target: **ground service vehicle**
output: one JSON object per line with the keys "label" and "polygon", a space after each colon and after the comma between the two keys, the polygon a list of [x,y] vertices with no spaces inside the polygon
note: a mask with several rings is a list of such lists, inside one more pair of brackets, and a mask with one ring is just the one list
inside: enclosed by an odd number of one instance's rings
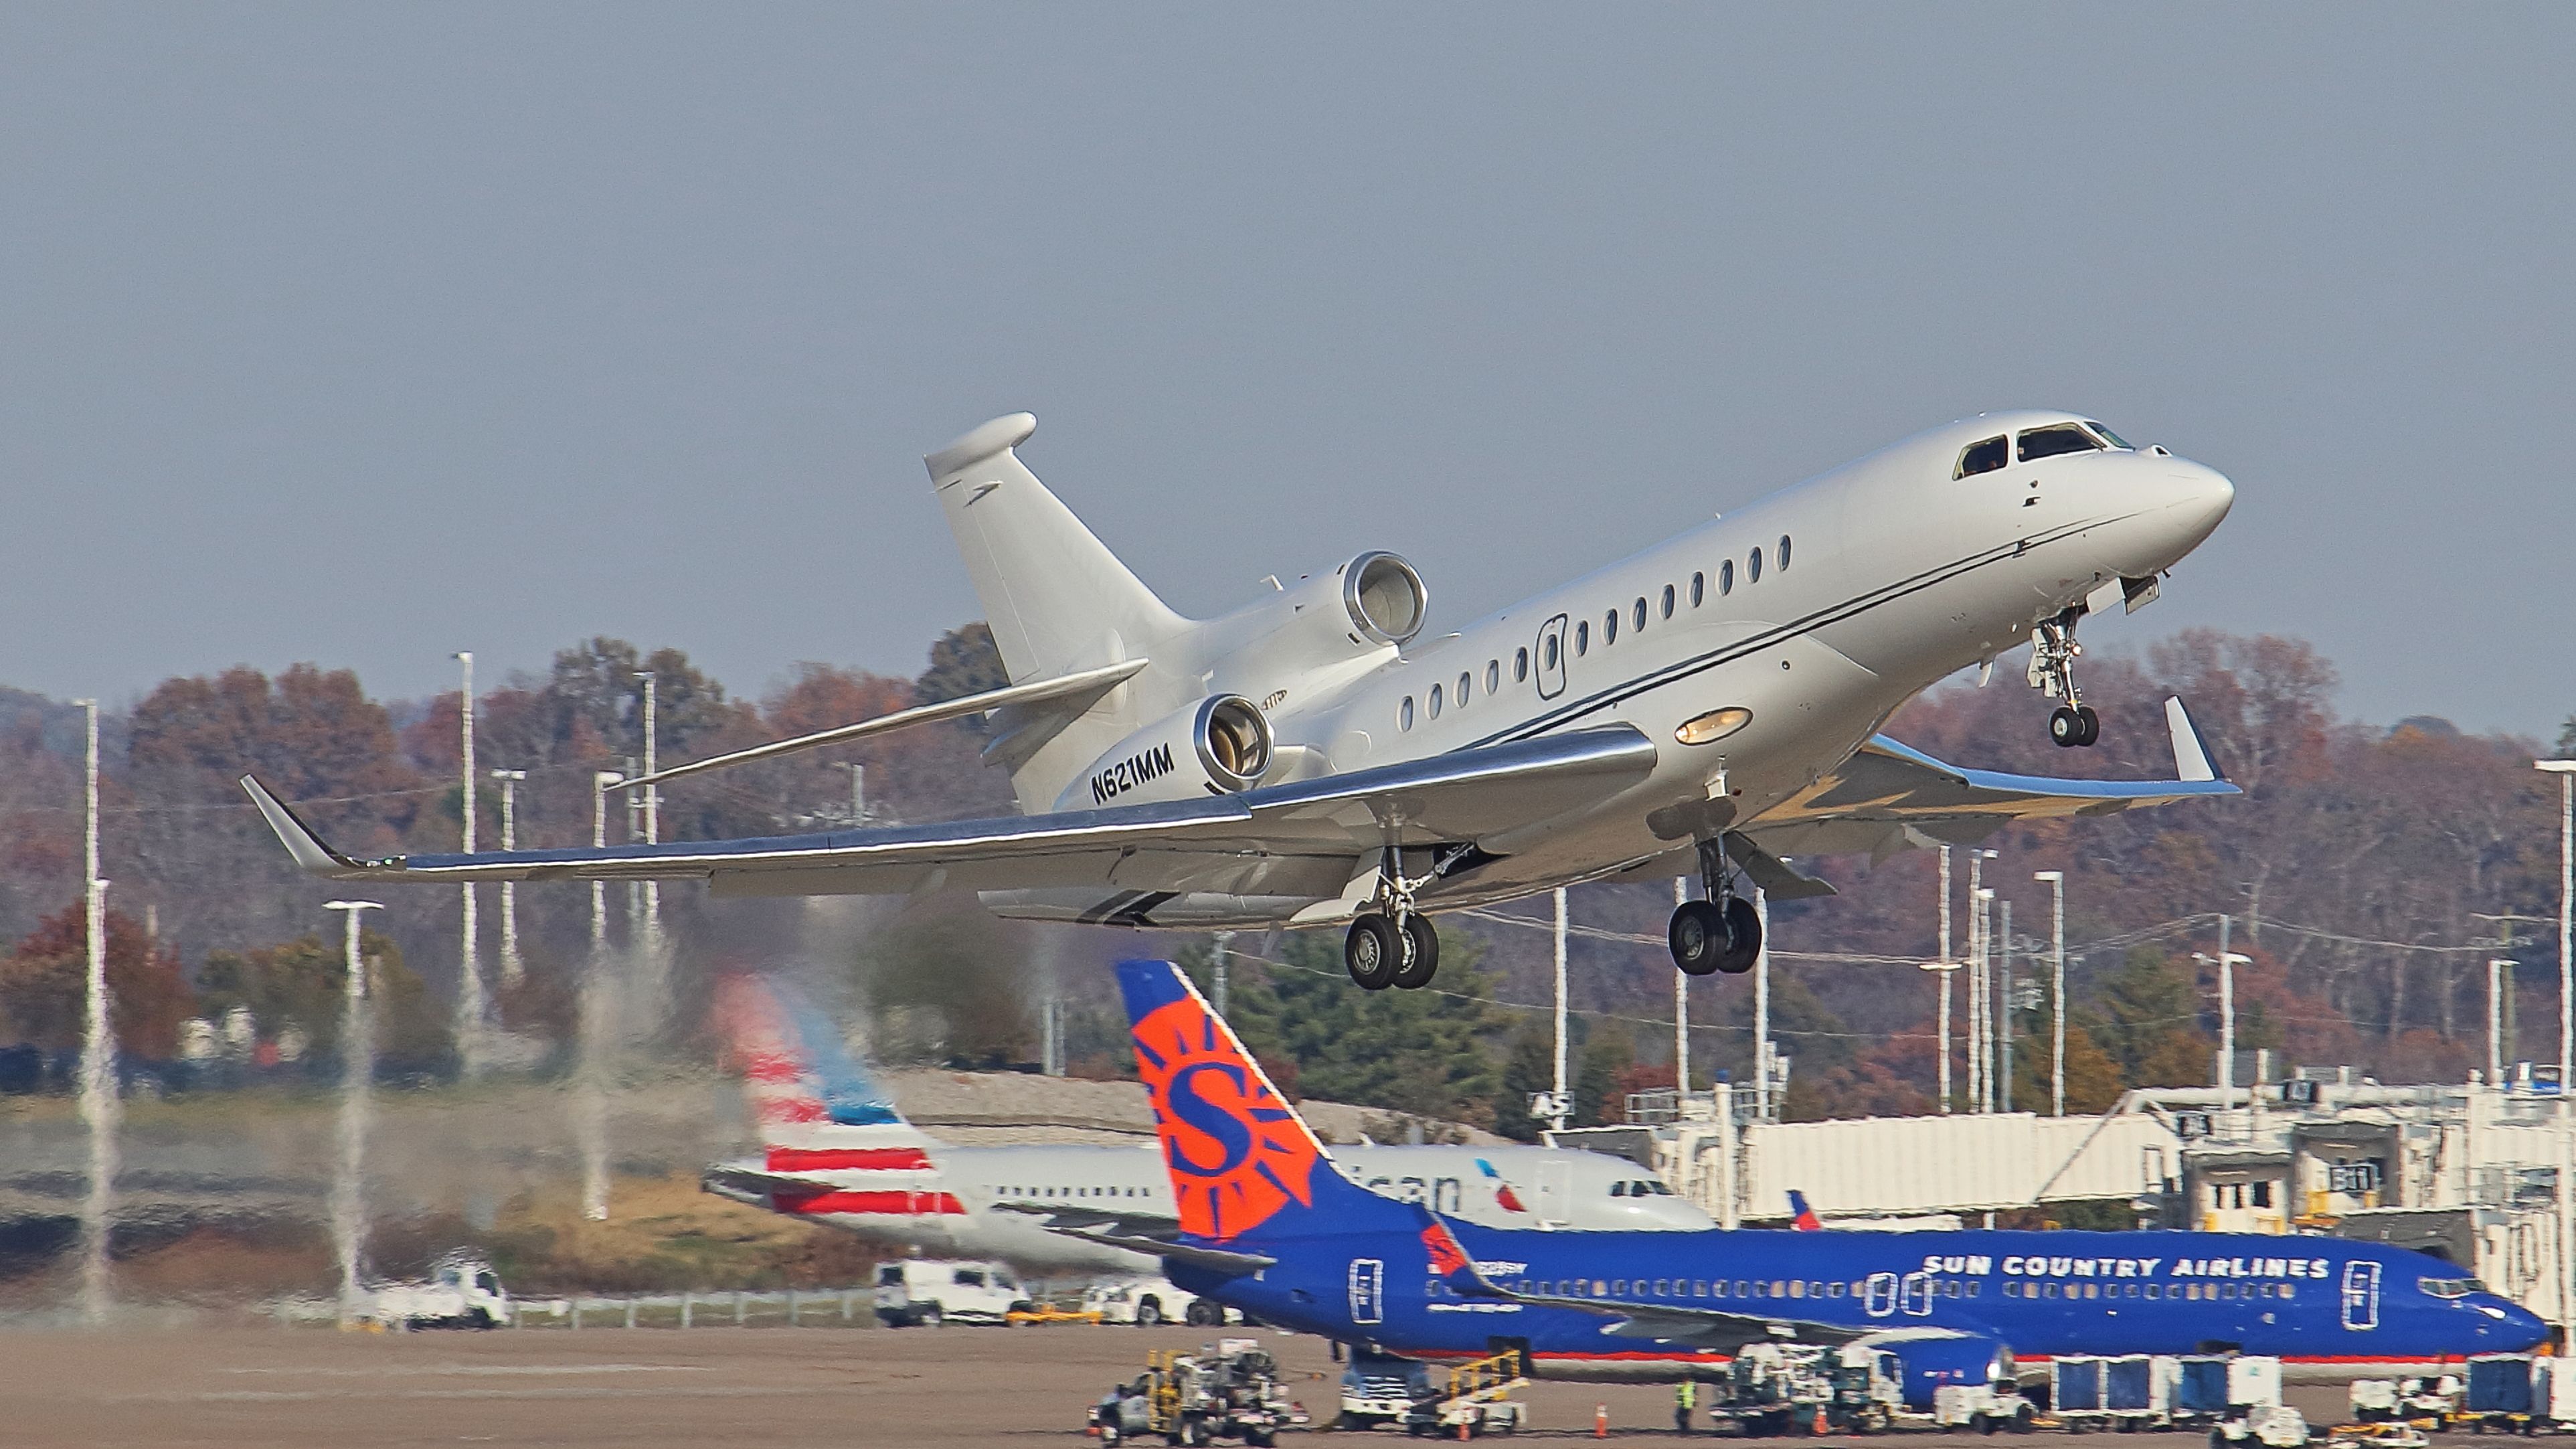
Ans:
{"label": "ground service vehicle", "polygon": [[1009,1313],[1033,1306],[1014,1276],[1003,1265],[978,1261],[961,1262],[909,1259],[879,1265],[875,1306],[878,1318],[890,1327],[935,1327],[950,1319],[966,1322],[1003,1323]]}
{"label": "ground service vehicle", "polygon": [[1117,1388],[1089,1411],[1089,1423],[1105,1445],[1150,1433],[1161,1434],[1171,1445],[1202,1445],[1231,1437],[1257,1449],[1266,1449],[1283,1429],[1306,1426],[1309,1417],[1282,1385],[1276,1359],[1253,1338],[1227,1338],[1192,1353],[1159,1350],[1149,1356],[1147,1373]]}
{"label": "ground service vehicle", "polygon": [[1105,1323],[1150,1327],[1170,1322],[1183,1322],[1204,1327],[1242,1321],[1240,1312],[1231,1312],[1212,1300],[1202,1299],[1157,1276],[1097,1283],[1084,1291],[1083,1308],[1100,1313]]}
{"label": "ground service vehicle", "polygon": [[460,1251],[448,1254],[435,1264],[426,1283],[385,1285],[376,1289],[364,1316],[389,1328],[490,1328],[511,1322],[510,1302],[491,1266],[480,1258]]}
{"label": "ground service vehicle", "polygon": [[2304,1418],[2297,1409],[2283,1405],[2271,1404],[2253,1407],[2242,1415],[2224,1420],[2212,1428],[2209,1441],[2212,1449],[2229,1449],[2233,1446],[2258,1445],[2266,1449],[2304,1449],[2310,1438]]}
{"label": "ground service vehicle", "polygon": [[1526,1423],[1526,1406],[1507,1396],[1526,1382],[1518,1353],[1506,1352],[1437,1368],[1413,1361],[1355,1351],[1342,1379],[1338,1428],[1362,1430],[1398,1424],[1409,1434],[1449,1437],[1515,1432]]}

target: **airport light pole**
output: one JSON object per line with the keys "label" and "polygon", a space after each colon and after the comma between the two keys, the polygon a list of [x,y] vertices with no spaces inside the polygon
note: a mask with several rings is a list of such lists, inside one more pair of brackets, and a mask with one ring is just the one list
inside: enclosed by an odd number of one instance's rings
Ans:
{"label": "airport light pole", "polygon": [[1564,886],[1554,890],[1553,960],[1554,964],[1554,1094],[1555,1100],[1554,1129],[1562,1131],[1566,1126],[1570,1103],[1568,1073],[1568,896]]}
{"label": "airport light pole", "polygon": [[2194,960],[2217,965],[2221,1003],[2221,1039],[2217,1055],[2216,1085],[2219,1089],[2222,1114],[2233,1110],[2233,1077],[2235,1041],[2235,1015],[2233,995],[2233,967],[2239,964],[2250,964],[2250,957],[2229,950],[2228,945],[2232,916],[2223,913],[2219,917],[2219,949],[2216,955],[2194,952]]}
{"label": "airport light pole", "polygon": [[2570,1088],[2571,1062],[2576,1062],[2576,957],[2571,957],[2571,897],[2576,897],[2576,759],[2535,760],[2535,769],[2558,776],[2561,788],[2562,810],[2560,839],[2561,867],[2559,914],[2559,1075],[2562,1115]]}
{"label": "airport light pole", "polygon": [[1952,1062],[1950,1038],[1950,1006],[1953,932],[1952,919],[1952,872],[1950,846],[1942,845],[1937,848],[1940,889],[1938,912],[1939,966],[1926,965],[1926,969],[1940,969],[1939,1038],[1940,1058],[1938,1072],[1940,1113],[1947,1116],[1952,1110]]}
{"label": "airport light pole", "polygon": [[[1689,1076],[1688,974],[1675,970],[1674,975],[1674,1060],[1677,1093],[1686,1097],[1690,1089]],[[1677,876],[1674,881],[1674,894],[1677,907],[1689,900],[1690,880],[1685,876]],[[1677,1097],[1676,1109],[1678,1113],[1679,1102]]]}
{"label": "airport light pole", "polygon": [[[605,1221],[608,1215],[606,1119],[603,1054],[607,1029],[607,920],[603,880],[592,880],[590,949],[579,994],[577,1024],[577,1088],[574,1113],[577,1141],[582,1155],[584,1216],[591,1221]],[[625,778],[614,770],[594,772],[594,847],[605,847],[607,794]]]}
{"label": "airport light pole", "polygon": [[1225,1017],[1229,1002],[1228,956],[1233,933],[1230,929],[1213,932],[1211,958],[1211,977],[1213,1005],[1218,1016]]}
{"label": "airport light pole", "polygon": [[866,764],[859,762],[843,762],[839,767],[851,771],[852,823],[854,827],[864,827],[868,815],[865,791]]}
{"label": "airport light pole", "polygon": [[[657,772],[657,677],[654,671],[637,671],[635,677],[642,682],[643,772],[648,779]],[[648,879],[644,884],[646,927],[650,949],[658,950],[660,943],[658,881]],[[660,791],[657,783],[644,786],[643,803],[645,841],[649,844],[658,843],[658,808]]]}
{"label": "airport light pole", "polygon": [[1999,851],[1977,848],[1970,851],[1969,899],[1971,903],[1968,990],[1969,1097],[1972,1111],[1991,1110],[1991,1090],[1988,1053],[1991,1049],[1985,1020],[1990,964],[1987,957],[1986,904],[1991,895],[1981,886],[1984,861],[1998,857]]}
{"label": "airport light pole", "polygon": [[2503,1019],[2503,1004],[2506,984],[2516,963],[2510,957],[2493,957],[2488,960],[2487,1006],[2488,1080],[2490,1086],[2500,1089],[2504,1086]]}
{"label": "airport light pole", "polygon": [[2576,1191],[2569,1186],[2576,1181],[2576,1120],[2570,1120],[2571,1060],[2576,1060],[2576,957],[2571,957],[2571,902],[2576,896],[2576,760],[2535,760],[2535,769],[2558,776],[2561,788],[2561,869],[2559,915],[2559,992],[2558,1117],[2561,1142],[2557,1202],[2561,1323],[2576,1319]]}
{"label": "airport light pole", "polygon": [[[515,881],[504,881],[500,887],[503,910],[501,949],[502,953],[502,976],[505,987],[516,987],[524,975],[524,966],[519,947],[515,906]],[[501,826],[502,834],[501,846],[505,852],[515,849],[515,786],[527,778],[526,770],[494,769],[490,773],[502,786]]]}
{"label": "airport light pole", "polygon": [[2051,884],[2053,898],[2052,971],[2052,1116],[2065,1116],[2065,1038],[2066,1016],[2064,939],[2064,875],[2062,871],[2034,872],[2033,881]]}
{"label": "airport light pole", "polygon": [[[470,881],[461,884],[462,916],[457,1031],[461,1068],[468,1079],[480,1074],[486,996],[479,963],[478,886]],[[461,664],[460,711],[462,796],[462,850],[469,855],[476,850],[477,790],[474,725],[473,652],[461,651],[453,655]]]}
{"label": "airport light pole", "polygon": [[1974,891],[1975,950],[1972,954],[1973,1017],[1972,1030],[1977,1038],[1976,1081],[1977,1111],[1992,1114],[1996,1104],[1993,982],[1994,975],[1993,907],[1995,890],[1979,886]]}
{"label": "airport light pole", "polygon": [[383,909],[379,902],[356,900],[326,901],[325,909],[344,913],[344,1014],[341,1038],[342,1090],[337,1132],[339,1149],[330,1200],[335,1249],[340,1271],[339,1318],[344,1325],[355,1321],[361,1306],[360,1278],[365,1224],[363,1197],[364,1144],[370,1108],[373,1039],[365,967],[361,954],[362,912]]}
{"label": "airport light pole", "polygon": [[1920,970],[1939,973],[1938,1026],[1937,1031],[1939,1047],[1938,1079],[1941,1114],[1947,1115],[1951,1109],[1952,1066],[1950,1049],[1951,1033],[1951,976],[1960,966],[1955,960],[1943,959],[1920,963]]}
{"label": "airport light pole", "polygon": [[100,877],[100,846],[98,705],[94,699],[79,701],[85,712],[84,797],[85,801],[84,892],[86,955],[84,1036],[79,1087],[79,1111],[88,1133],[88,1178],[80,1222],[82,1255],[81,1294],[83,1320],[95,1327],[103,1323],[109,1307],[109,1253],[121,1107],[116,1088],[115,1044],[106,969],[105,894],[109,883]]}
{"label": "airport light pole", "polygon": [[1753,901],[1762,936],[1755,961],[1755,1011],[1757,1082],[1757,1111],[1761,1121],[1773,1121],[1774,1109],[1772,1083],[1775,1052],[1770,1033],[1770,948],[1766,894],[1757,884],[1753,890]]}
{"label": "airport light pole", "polygon": [[1996,978],[1994,985],[1994,1012],[1996,1016],[1996,1066],[1994,1070],[1996,1111],[2012,1111],[2012,902],[2006,901],[2000,909],[2004,915],[1994,947]]}

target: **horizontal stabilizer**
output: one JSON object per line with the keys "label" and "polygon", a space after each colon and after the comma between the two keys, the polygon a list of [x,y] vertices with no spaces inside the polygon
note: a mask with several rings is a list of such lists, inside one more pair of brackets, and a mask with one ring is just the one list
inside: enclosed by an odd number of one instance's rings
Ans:
{"label": "horizontal stabilizer", "polygon": [[618,788],[632,788],[818,748],[851,743],[901,729],[1015,707],[1052,705],[1075,715],[1088,708],[1119,684],[1145,669],[1150,661],[1140,658],[1097,668],[910,708],[852,724],[731,752],[618,782]]}

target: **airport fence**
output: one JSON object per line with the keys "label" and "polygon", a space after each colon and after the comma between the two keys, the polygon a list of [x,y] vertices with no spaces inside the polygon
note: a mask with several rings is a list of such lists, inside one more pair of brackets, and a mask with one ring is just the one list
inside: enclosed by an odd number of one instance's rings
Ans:
{"label": "airport fence", "polygon": [[[508,1320],[500,1326],[517,1328],[650,1327],[677,1328],[775,1326],[808,1327],[877,1327],[872,1288],[847,1287],[764,1291],[722,1291],[632,1295],[582,1295],[545,1299],[512,1300]],[[281,1327],[338,1322],[340,1314],[336,1300],[315,1298],[280,1301],[269,1307]]]}

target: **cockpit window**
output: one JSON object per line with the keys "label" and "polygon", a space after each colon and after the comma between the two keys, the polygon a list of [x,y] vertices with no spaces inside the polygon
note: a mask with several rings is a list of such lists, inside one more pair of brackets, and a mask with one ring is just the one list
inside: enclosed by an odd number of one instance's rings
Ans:
{"label": "cockpit window", "polygon": [[2104,445],[2078,425],[2069,423],[2025,431],[2019,435],[2019,459],[2023,462],[2087,451],[2100,451]]}
{"label": "cockpit window", "polygon": [[2009,458],[2007,437],[1997,436],[1969,445],[1962,453],[1954,476],[1960,478],[1998,470],[2006,466]]}
{"label": "cockpit window", "polygon": [[2134,451],[2134,446],[2099,422],[2088,420],[2085,425],[2103,439],[2110,443],[2112,447],[2123,450]]}
{"label": "cockpit window", "polygon": [[2431,1296],[2446,1299],[2454,1299],[2484,1291],[2484,1285],[2477,1278],[2457,1278],[2445,1279],[2428,1277],[2419,1279],[2419,1288]]}

